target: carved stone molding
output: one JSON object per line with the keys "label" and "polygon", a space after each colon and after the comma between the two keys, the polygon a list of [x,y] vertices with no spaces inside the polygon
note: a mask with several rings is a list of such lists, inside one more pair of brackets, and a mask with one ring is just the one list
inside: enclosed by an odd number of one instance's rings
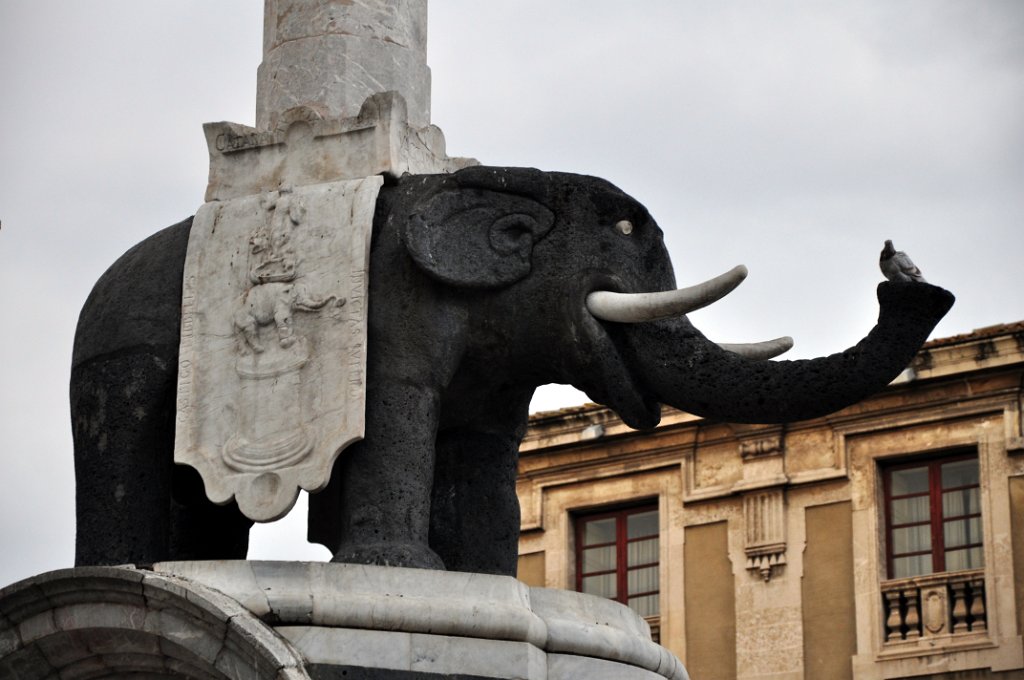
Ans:
{"label": "carved stone molding", "polygon": [[209,179],[206,201],[223,201],[268,191],[374,176],[383,173],[391,174],[451,172],[477,163],[475,159],[447,157],[443,132],[433,124],[419,129],[410,125],[405,100],[396,92],[384,92],[368,97],[357,116],[346,118],[324,118],[315,109],[300,107],[284,112],[274,129],[259,129],[231,122],[205,123],[204,129],[209,151]]}
{"label": "carved stone molding", "polygon": [[770,580],[774,569],[786,564],[785,505],[785,496],[782,488],[745,495],[743,500],[744,512],[746,569],[757,572],[766,581]]}
{"label": "carved stone molding", "polygon": [[743,441],[739,442],[739,453],[744,461],[755,458],[777,455],[780,455],[783,451],[781,436],[777,435],[771,437],[759,439]]}
{"label": "carved stone molding", "polygon": [[744,462],[766,457],[783,455],[784,451],[784,434],[782,426],[769,426],[731,425],[738,441],[738,451]]}
{"label": "carved stone molding", "polygon": [[785,441],[784,427],[780,425],[771,426],[759,425],[730,425],[737,441],[737,448],[742,464],[742,478],[732,485],[734,492],[747,493],[757,490],[768,490],[775,489],[788,482],[784,463]]}

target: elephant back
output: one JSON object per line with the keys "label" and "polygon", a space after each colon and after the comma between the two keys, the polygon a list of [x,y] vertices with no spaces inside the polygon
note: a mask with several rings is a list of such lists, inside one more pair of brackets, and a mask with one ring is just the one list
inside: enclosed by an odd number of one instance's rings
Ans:
{"label": "elephant back", "polygon": [[101,276],[83,306],[76,331],[72,365],[77,366],[99,356],[142,346],[161,346],[176,349],[179,341],[184,262],[192,221],[191,217],[147,238],[126,252]]}

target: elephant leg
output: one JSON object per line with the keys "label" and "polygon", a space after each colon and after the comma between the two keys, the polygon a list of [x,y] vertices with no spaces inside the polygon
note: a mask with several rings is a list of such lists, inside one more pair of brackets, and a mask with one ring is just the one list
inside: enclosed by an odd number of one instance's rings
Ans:
{"label": "elephant leg", "polygon": [[99,358],[76,366],[72,373],[70,396],[75,447],[76,497],[76,565],[92,565],[136,563],[146,564],[169,558],[167,542],[173,458],[176,348],[162,352],[152,347],[142,351],[127,351]]}
{"label": "elephant leg", "polygon": [[[70,399],[75,455],[76,490],[76,565],[143,564],[178,558],[244,557],[248,524],[232,506],[218,507],[207,501],[196,473],[192,482],[182,483],[190,469],[175,466],[173,460],[183,272],[191,219],[162,231],[128,251],[101,277],[84,305],[76,333],[70,385]],[[245,323],[252,319],[242,310],[235,318]]]}
{"label": "elephant leg", "polygon": [[173,485],[171,497],[168,553],[176,560],[245,559],[248,551],[249,532],[254,522],[243,515],[235,502],[217,506],[206,497],[203,483],[198,471],[189,466],[179,465],[173,469]]}
{"label": "elephant leg", "polygon": [[274,312],[274,318],[278,333],[279,343],[282,348],[287,348],[293,345],[295,341],[292,323],[292,309],[290,300],[278,300],[275,305]]}
{"label": "elephant leg", "polygon": [[243,338],[242,343],[244,347],[243,355],[251,352],[262,353],[264,348],[259,339],[256,322],[251,316],[241,328]]}
{"label": "elephant leg", "polygon": [[220,507],[207,500],[197,471],[173,464],[177,351],[149,349],[141,352],[125,352],[76,366],[71,379],[71,401],[76,459],[76,565],[147,564],[170,559],[244,559],[251,522],[241,514],[234,503]]}
{"label": "elephant leg", "polygon": [[371,381],[367,395],[365,439],[342,452],[336,474],[340,479],[340,524],[341,544],[332,561],[438,569],[444,569],[443,563],[428,545],[430,491],[433,480],[434,447],[439,399],[436,390],[393,380]]}
{"label": "elephant leg", "polygon": [[261,353],[264,349],[259,341],[256,318],[248,312],[247,307],[237,312],[233,321],[236,333],[240,334],[238,341],[239,350],[243,355],[247,355],[252,352]]}
{"label": "elephant leg", "polygon": [[448,570],[515,576],[517,567],[520,508],[515,487],[520,436],[513,434],[499,434],[454,428],[440,433],[437,440],[437,455],[431,512],[430,545],[440,555]]}

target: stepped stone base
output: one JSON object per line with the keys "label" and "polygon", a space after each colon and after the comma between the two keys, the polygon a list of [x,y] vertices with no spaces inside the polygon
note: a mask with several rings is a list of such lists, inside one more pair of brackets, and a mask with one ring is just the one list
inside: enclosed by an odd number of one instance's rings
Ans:
{"label": "stepped stone base", "polygon": [[684,667],[671,653],[651,641],[647,624],[626,607],[607,600],[566,591],[530,588],[515,579],[488,575],[324,563],[221,561],[160,563],[147,570],[125,567],[98,567],[61,570],[30,578],[0,591],[0,677],[24,680],[57,677],[67,680],[123,675],[204,679],[315,680],[460,680],[493,679],[688,680]]}

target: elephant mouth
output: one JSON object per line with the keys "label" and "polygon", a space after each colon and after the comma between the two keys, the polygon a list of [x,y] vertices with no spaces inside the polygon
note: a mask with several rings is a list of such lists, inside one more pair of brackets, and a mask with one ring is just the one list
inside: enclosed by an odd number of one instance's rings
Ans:
{"label": "elephant mouth", "polygon": [[625,423],[634,429],[651,429],[660,422],[661,404],[644,385],[635,371],[631,370],[625,358],[628,354],[628,344],[623,334],[623,324],[599,320],[587,307],[586,300],[595,290],[603,292],[614,291],[619,287],[612,282],[602,281],[599,285],[580,296],[577,309],[577,338],[582,341],[576,344],[582,370],[573,381],[577,387],[585,392],[590,400],[608,406],[618,413]]}
{"label": "elephant mouth", "polygon": [[[674,290],[636,293],[621,292],[627,288],[614,279],[595,279],[584,298],[580,318],[590,340],[585,361],[587,380],[584,390],[590,398],[613,408],[628,426],[638,429],[648,429],[657,425],[661,416],[660,400],[642,377],[658,371],[660,367],[632,366],[627,357],[637,357],[631,350],[633,330],[650,322],[676,318],[685,318],[685,314],[704,307],[722,298],[738,286],[747,276],[746,268],[740,265],[716,277],[689,287]],[[779,355],[792,347],[792,339],[787,336],[760,343],[718,345],[724,350],[750,359],[763,360]]]}

